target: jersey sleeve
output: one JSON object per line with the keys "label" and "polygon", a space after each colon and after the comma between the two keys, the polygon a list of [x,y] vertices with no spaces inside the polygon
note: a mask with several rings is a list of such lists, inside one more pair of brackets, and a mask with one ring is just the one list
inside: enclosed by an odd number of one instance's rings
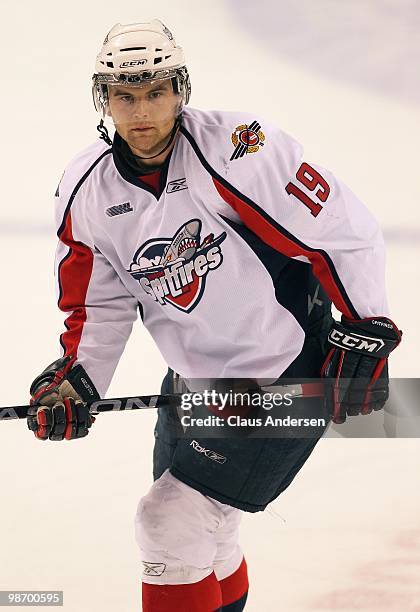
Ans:
{"label": "jersey sleeve", "polygon": [[385,286],[385,252],[383,236],[377,222],[365,206],[344,183],[327,170],[306,160],[300,145],[290,137],[279,130],[274,129],[266,132],[264,144],[259,150],[231,160],[225,177],[213,177],[213,181],[220,196],[236,211],[243,223],[269,245],[285,255],[311,264],[315,275],[338,310],[347,318],[356,319],[372,316],[388,316],[388,310]]}
{"label": "jersey sleeve", "polygon": [[70,356],[84,367],[95,386],[100,396],[104,397],[124,348],[129,337],[138,312],[138,302],[128,291],[109,262],[95,246],[93,237],[89,230],[89,221],[84,213],[75,204],[68,206],[68,195],[56,195],[56,218],[58,241],[55,262],[55,275],[58,306],[65,314],[64,330],[60,337],[60,342],[63,356]]}

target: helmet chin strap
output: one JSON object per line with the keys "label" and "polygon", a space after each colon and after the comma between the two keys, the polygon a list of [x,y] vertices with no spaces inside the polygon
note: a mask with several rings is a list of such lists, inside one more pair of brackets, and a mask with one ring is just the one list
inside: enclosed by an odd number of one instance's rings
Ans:
{"label": "helmet chin strap", "polygon": [[[159,156],[167,150],[172,143],[180,126],[181,122],[180,115],[178,115],[175,120],[174,125],[172,129],[170,138],[168,142],[164,148],[160,152],[153,156],[147,157],[136,155],[137,158],[146,160],[153,159]],[[100,139],[103,139],[110,147],[113,144],[103,120],[102,118],[97,128],[98,132],[100,132]]]}
{"label": "helmet chin strap", "polygon": [[100,134],[100,139],[103,139],[110,147],[113,144],[108,132],[108,130],[104,124],[104,121],[102,117],[100,121],[100,122],[97,126],[97,130]]}

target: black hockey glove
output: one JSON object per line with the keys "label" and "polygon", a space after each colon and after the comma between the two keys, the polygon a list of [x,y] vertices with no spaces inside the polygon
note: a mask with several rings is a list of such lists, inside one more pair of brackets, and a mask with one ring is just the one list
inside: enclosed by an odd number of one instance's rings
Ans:
{"label": "black hockey glove", "polygon": [[95,418],[89,414],[89,410],[84,402],[99,400],[99,395],[83,367],[79,364],[74,366],[74,360],[70,357],[65,357],[57,360],[47,367],[33,382],[30,389],[32,407],[27,418],[28,427],[38,439],[60,441],[64,439],[69,440],[86,436]]}
{"label": "black hockey glove", "polygon": [[347,415],[368,414],[383,407],[389,396],[388,356],[398,345],[401,340],[402,333],[391,320],[385,317],[371,317],[359,320],[346,319],[343,315],[341,323],[335,321],[328,335],[328,342],[331,347],[321,371],[321,376],[332,379],[325,387],[326,404],[334,423],[344,423]]}

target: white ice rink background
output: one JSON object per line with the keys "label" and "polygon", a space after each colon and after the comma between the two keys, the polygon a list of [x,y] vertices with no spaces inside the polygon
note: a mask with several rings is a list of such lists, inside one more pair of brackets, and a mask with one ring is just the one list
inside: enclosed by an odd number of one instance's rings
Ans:
{"label": "white ice rink background", "polygon": [[[75,0],[71,3],[24,1],[2,6],[1,58],[2,178],[0,218],[1,272],[1,406],[27,403],[29,384],[45,365],[57,358],[62,317],[56,306],[53,279],[54,232],[52,196],[67,160],[96,138],[96,117],[91,100],[90,81],[96,54],[107,30],[117,21],[126,23],[159,17],[166,22],[186,52],[192,83],[192,107],[248,110],[272,120],[306,145],[306,158],[332,170],[367,204],[381,222],[388,244],[388,286],[392,317],[404,331],[404,340],[391,359],[393,377],[418,377],[420,224],[419,203],[420,80],[419,4],[413,0],[282,0],[194,2],[190,0],[110,3]],[[244,517],[241,538],[252,576],[247,612],[420,611],[420,444],[418,439],[342,439],[339,435],[322,441],[291,487],[263,513]],[[22,422],[0,422],[0,590],[64,590],[65,612],[133,612],[140,609],[140,563],[132,528],[137,501],[150,487],[154,414],[138,412],[100,415],[87,439],[60,443],[37,442]],[[108,397],[157,392],[166,367],[141,322],[137,324],[108,391]]]}

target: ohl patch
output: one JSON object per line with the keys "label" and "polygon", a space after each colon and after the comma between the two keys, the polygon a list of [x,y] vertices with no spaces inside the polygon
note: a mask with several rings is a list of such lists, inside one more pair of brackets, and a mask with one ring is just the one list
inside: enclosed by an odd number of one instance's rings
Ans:
{"label": "ohl patch", "polygon": [[233,146],[234,144],[235,149],[231,156],[230,161],[237,159],[249,153],[256,153],[264,146],[265,136],[261,130],[261,126],[255,119],[249,126],[245,124],[237,126],[232,133],[231,138]]}
{"label": "ohl patch", "polygon": [[146,241],[136,252],[128,271],[132,277],[138,281],[145,292],[162,306],[169,304],[185,312],[191,312],[201,299],[204,291],[206,278],[209,272],[214,270],[220,266],[223,260],[220,244],[225,240],[227,233],[223,232],[215,238],[213,233],[208,234],[201,242],[200,235],[202,224],[199,219],[192,219],[181,226],[171,238],[156,238]]}

